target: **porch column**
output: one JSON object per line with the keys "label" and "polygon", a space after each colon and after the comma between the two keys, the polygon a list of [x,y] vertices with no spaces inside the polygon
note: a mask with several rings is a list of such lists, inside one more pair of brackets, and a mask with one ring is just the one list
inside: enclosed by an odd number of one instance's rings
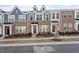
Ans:
{"label": "porch column", "polygon": [[10,26],[10,36],[12,33],[12,26]]}
{"label": "porch column", "polygon": [[5,34],[5,26],[3,24],[3,37]]}

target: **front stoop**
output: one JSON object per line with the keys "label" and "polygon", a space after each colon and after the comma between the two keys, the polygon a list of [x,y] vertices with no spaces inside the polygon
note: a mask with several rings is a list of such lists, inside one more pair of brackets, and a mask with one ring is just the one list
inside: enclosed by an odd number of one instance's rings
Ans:
{"label": "front stoop", "polygon": [[36,34],[34,34],[33,33],[32,38],[36,38]]}

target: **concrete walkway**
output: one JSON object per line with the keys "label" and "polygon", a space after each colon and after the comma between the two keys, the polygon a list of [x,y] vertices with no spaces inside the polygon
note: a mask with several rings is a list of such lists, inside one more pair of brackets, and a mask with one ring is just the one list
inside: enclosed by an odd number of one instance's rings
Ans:
{"label": "concrete walkway", "polygon": [[[25,40],[48,40],[49,39],[50,40],[55,38],[56,37],[43,37],[39,38],[19,38],[7,39],[0,39],[0,41],[12,41]],[[62,40],[69,39],[79,39],[79,35],[72,36],[68,35],[70,36],[58,36],[57,38],[60,39],[64,39]]]}

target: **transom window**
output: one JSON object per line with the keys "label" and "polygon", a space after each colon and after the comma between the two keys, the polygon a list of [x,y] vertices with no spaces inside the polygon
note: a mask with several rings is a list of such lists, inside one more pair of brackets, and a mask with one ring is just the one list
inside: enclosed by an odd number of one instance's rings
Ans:
{"label": "transom window", "polygon": [[26,26],[16,26],[16,28],[15,28],[17,33],[26,33]]}
{"label": "transom window", "polygon": [[0,15],[0,22],[2,22],[2,15]]}
{"label": "transom window", "polygon": [[8,18],[8,22],[14,22],[15,18],[15,15],[9,15]]}
{"label": "transom window", "polygon": [[19,15],[19,22],[25,22],[26,20],[26,19],[25,15]]}

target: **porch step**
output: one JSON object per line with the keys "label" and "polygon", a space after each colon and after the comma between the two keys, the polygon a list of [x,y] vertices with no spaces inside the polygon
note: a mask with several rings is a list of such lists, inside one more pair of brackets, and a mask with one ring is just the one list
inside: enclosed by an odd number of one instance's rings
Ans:
{"label": "porch step", "polygon": [[34,34],[33,33],[32,38],[35,38],[36,36],[36,34]]}

